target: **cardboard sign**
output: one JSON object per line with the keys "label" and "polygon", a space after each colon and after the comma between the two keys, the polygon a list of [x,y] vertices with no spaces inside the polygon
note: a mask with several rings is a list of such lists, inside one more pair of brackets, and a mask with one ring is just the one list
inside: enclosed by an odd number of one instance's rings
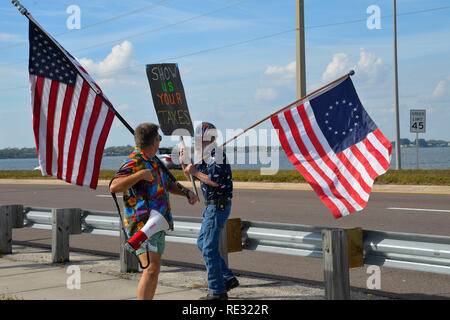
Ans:
{"label": "cardboard sign", "polygon": [[[146,71],[152,95],[154,105],[157,115],[160,127],[164,135],[188,135],[193,136],[194,131],[191,118],[189,112],[184,90],[177,64],[150,64],[146,66]],[[177,129],[183,129],[184,133],[180,134],[180,131],[176,132]]]}

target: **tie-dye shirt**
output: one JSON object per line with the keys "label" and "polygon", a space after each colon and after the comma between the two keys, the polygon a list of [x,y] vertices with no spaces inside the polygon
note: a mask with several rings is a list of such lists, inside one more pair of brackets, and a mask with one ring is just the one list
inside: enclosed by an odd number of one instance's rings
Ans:
{"label": "tie-dye shirt", "polygon": [[164,215],[168,222],[171,230],[173,230],[173,225],[168,192],[169,181],[166,174],[161,170],[155,159],[150,159],[142,152],[137,147],[132,154],[131,153],[116,173],[114,178],[130,175],[138,171],[146,169],[150,169],[154,178],[150,181],[142,180],[123,193],[123,200],[125,213],[123,218],[125,230],[128,237],[131,237],[144,226],[148,219],[150,211],[154,209]]}

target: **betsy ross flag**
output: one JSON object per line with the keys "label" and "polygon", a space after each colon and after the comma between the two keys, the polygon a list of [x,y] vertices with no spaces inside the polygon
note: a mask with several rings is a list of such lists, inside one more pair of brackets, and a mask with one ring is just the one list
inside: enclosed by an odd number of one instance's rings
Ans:
{"label": "betsy ross flag", "polygon": [[30,46],[29,65],[29,70],[31,89],[31,103],[33,114],[33,128],[40,166],[43,175],[50,175],[70,183],[96,189],[101,162],[104,148],[114,117],[113,113],[104,102],[105,98],[97,85],[76,60],[52,38],[37,25],[30,20],[29,25],[29,42]]}
{"label": "betsy ross flag", "polygon": [[362,209],[366,206],[375,178],[385,173],[389,168],[392,150],[392,145],[380,131],[364,109],[349,76],[340,83],[297,105],[293,108],[271,118],[273,124],[278,133],[281,144],[289,159],[311,186],[323,202],[331,211],[336,219]]}

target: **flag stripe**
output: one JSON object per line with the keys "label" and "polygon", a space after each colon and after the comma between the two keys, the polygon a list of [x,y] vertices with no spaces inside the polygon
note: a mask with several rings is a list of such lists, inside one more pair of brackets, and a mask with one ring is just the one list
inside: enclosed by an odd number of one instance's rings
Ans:
{"label": "flag stripe", "polygon": [[344,152],[341,152],[336,155],[344,166],[348,169],[352,176],[355,178],[359,185],[364,191],[367,195],[367,197],[368,197],[371,191],[371,183],[373,183],[373,181],[368,184],[366,181],[367,173],[364,171],[363,173],[361,169],[357,169],[353,164],[352,161],[348,158]]}
{"label": "flag stripe", "polygon": [[60,128],[58,124],[61,122],[61,114],[67,85],[63,83],[59,83],[59,86],[57,96],[57,101],[55,107],[54,125],[53,136],[53,141],[54,147],[53,145],[52,164],[52,175],[57,177],[58,167],[58,157],[59,151],[58,144],[59,130]]}
{"label": "flag stripe", "polygon": [[363,140],[363,142],[368,151],[378,162],[379,164],[384,170],[385,172],[389,167],[389,163],[383,156],[373,145],[370,140],[371,135],[369,134],[368,138]]}
{"label": "flag stripe", "polygon": [[383,167],[386,172],[389,168],[390,158],[389,148],[388,150],[379,139],[377,135],[373,132],[368,135],[368,139],[375,149],[376,151],[382,159],[383,163]]}
{"label": "flag stripe", "polygon": [[74,161],[73,165],[71,183],[75,185],[77,181],[77,177],[80,173],[79,171],[81,162],[82,160],[84,147],[86,143],[86,135],[88,126],[96,96],[95,92],[89,87],[89,89],[86,101],[84,104],[85,108],[82,114],[79,112],[81,121],[80,122],[79,131],[76,142],[74,157]]}
{"label": "flag stripe", "polygon": [[47,143],[46,135],[47,133],[48,105],[50,96],[50,90],[52,83],[50,79],[38,77],[44,79],[42,90],[40,97],[41,101],[40,115],[39,126],[39,143],[41,152],[41,156],[39,159],[42,175],[47,175],[47,167],[46,169],[47,161],[46,157]]}
{"label": "flag stripe", "polygon": [[47,126],[46,141],[46,171],[48,175],[52,175],[53,146],[53,141],[54,133],[53,135],[54,127],[54,122],[55,112],[58,94],[59,88],[59,82],[52,81],[51,85],[48,104]]}
{"label": "flag stripe", "polygon": [[[70,113],[71,102],[74,95],[74,87],[70,86],[67,86],[61,113],[61,120],[59,124],[58,141],[58,166],[57,179],[63,179],[63,172],[65,160],[66,157],[64,156],[65,152],[65,144],[68,120]],[[64,174],[65,177],[65,171]]]}
{"label": "flag stripe", "polygon": [[[83,81],[82,87],[76,110],[73,126],[71,131],[71,135],[69,147],[68,152],[71,155],[75,155],[79,134],[82,118],[84,114],[84,108],[85,110],[86,103],[90,89],[89,85]],[[72,174],[74,163],[74,156],[70,156],[67,160],[66,182],[72,182]]]}
{"label": "flag stripe", "polygon": [[102,101],[100,97],[96,95],[89,122],[86,132],[86,137],[85,142],[83,148],[79,171],[78,174],[76,184],[79,185],[83,185],[84,178],[86,173],[87,162],[88,162],[92,138],[96,122],[97,122],[100,111],[101,105],[102,105]]}
{"label": "flag stripe", "polygon": [[100,171],[100,166],[104,148],[112,123],[114,119],[114,115],[112,111],[108,109],[106,120],[102,130],[99,138],[94,162],[93,177],[91,181],[90,187],[94,189],[97,187],[99,171]]}
{"label": "flag stripe", "polygon": [[360,174],[365,183],[371,188],[373,184],[374,179],[371,177],[364,166],[353,153],[350,147],[337,154],[340,158],[341,154],[343,156],[351,163]]}
{"label": "flag stripe", "polygon": [[326,195],[324,191],[316,180],[308,171],[302,164],[301,162],[293,152],[288,141],[286,136],[286,132],[281,125],[280,120],[278,115],[271,118],[273,124],[278,133],[280,142],[287,156],[293,165],[300,171],[303,176],[308,182],[319,197],[332,213],[334,217],[338,218],[341,217],[341,211],[335,203]]}
{"label": "flag stripe", "polygon": [[360,150],[363,155],[368,161],[368,162],[374,170],[375,171],[377,176],[385,172],[385,171],[376,158],[368,149],[366,146],[366,142],[367,138],[356,144],[356,147]]}
{"label": "flag stripe", "polygon": [[89,159],[87,165],[86,173],[84,178],[83,185],[91,185],[92,176],[94,168],[95,162],[95,154],[96,156],[98,142],[106,119],[109,108],[104,104],[102,104],[100,110],[99,116],[98,117],[98,121],[95,126],[93,133],[93,137],[89,151]]}
{"label": "flag stripe", "polygon": [[34,85],[34,89],[33,110],[33,129],[35,137],[36,147],[39,155],[39,153],[40,148],[39,141],[40,121],[41,105],[41,96],[43,89],[44,82],[44,78],[38,77],[36,76],[31,78],[35,81]]}
{"label": "flag stripe", "polygon": [[375,179],[378,175],[372,167],[368,161],[362,153],[358,148],[357,145],[354,145],[350,147],[350,149],[351,153],[355,156],[358,161],[363,165],[364,169],[369,175],[371,179],[375,180]]}
{"label": "flag stripe", "polygon": [[379,129],[376,130],[372,132],[384,147],[387,150],[389,161],[392,153],[392,145],[384,135],[383,135]]}
{"label": "flag stripe", "polygon": [[84,81],[80,76],[78,76],[76,82],[69,108],[67,122],[66,133],[63,144],[64,150],[63,149],[64,155],[62,166],[63,166],[62,171],[62,179],[69,182],[71,181],[67,178],[68,164],[68,159],[74,155],[69,153],[70,144],[73,133],[74,124],[76,116],[78,111],[77,107]]}
{"label": "flag stripe", "polygon": [[[355,180],[338,158],[333,156],[334,152],[329,147],[327,152],[323,149],[329,144],[325,141],[319,141],[315,131],[319,132],[321,130],[314,130],[310,122],[316,124],[313,112],[306,113],[306,108],[310,109],[309,103],[307,102],[304,108],[296,108],[301,118],[295,123],[302,123],[306,130],[309,139],[314,146],[307,149],[311,150],[313,149],[317,150],[319,157],[314,161],[319,162],[320,167],[324,168],[324,166],[320,164],[321,159],[331,171],[326,172],[327,176],[336,176],[337,182],[335,178],[335,185],[337,185],[338,192],[342,194],[345,198],[349,199],[351,205],[358,210],[362,209],[367,203],[368,196],[360,186],[357,180]],[[305,136],[304,141],[309,140]],[[361,199],[361,194],[365,198]],[[353,188],[357,188],[357,191]]]}
{"label": "flag stripe", "polygon": [[327,183],[317,171],[313,168],[312,164],[307,161],[303,156],[293,136],[284,114],[280,114],[278,118],[287,138],[287,141],[291,150],[293,150],[295,156],[306,170],[306,171],[310,173],[313,179],[311,183],[315,184],[322,189],[322,191],[325,195],[326,199],[332,201],[334,205],[338,207],[340,212],[344,214],[348,214],[348,210],[341,200],[334,195],[329,187]]}
{"label": "flag stripe", "polygon": [[[340,185],[336,185],[322,169],[327,169],[322,165],[320,167],[314,159],[314,158],[320,161],[320,158],[316,156],[313,158],[309,152],[300,136],[298,129],[292,117],[291,110],[287,110],[289,111],[284,112],[284,115],[289,127],[291,133],[300,151],[305,159],[311,166],[315,172],[317,172],[320,176],[325,182],[329,189],[336,199],[342,202],[349,212],[353,212],[355,210],[354,208],[345,197],[343,197],[341,193],[338,189]],[[311,151],[313,149],[308,149]]]}

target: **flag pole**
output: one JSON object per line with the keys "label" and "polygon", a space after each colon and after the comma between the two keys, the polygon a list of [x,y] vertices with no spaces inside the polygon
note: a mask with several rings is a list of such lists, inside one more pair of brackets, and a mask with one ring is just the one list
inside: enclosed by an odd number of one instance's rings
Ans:
{"label": "flag pole", "polygon": [[[125,126],[129,130],[132,135],[134,135],[134,130],[125,120],[105,97],[102,93],[85,75],[79,68],[76,64],[73,63],[71,58],[67,56],[66,52],[45,30],[32,16],[30,12],[17,0],[11,0],[11,3],[18,9],[21,14],[25,16],[38,27],[59,50],[66,58],[73,68],[77,70],[79,74],[99,96],[102,100],[107,106],[114,114]],[[155,154],[155,158],[163,170],[168,176],[186,196],[189,199],[188,189],[187,189],[180,184],[169,170],[159,158]]]}
{"label": "flag pole", "polygon": [[244,130],[243,131],[227,141],[221,145],[221,149],[223,147],[230,142],[234,140],[243,134],[262,123],[276,115],[282,112],[296,104],[297,104],[301,101],[305,100],[310,97],[330,86],[350,76],[354,75],[354,70],[350,70],[348,73],[341,77],[329,83],[310,93],[304,96],[290,104],[282,108],[261,120]]}
{"label": "flag pole", "polygon": [[[306,95],[286,106],[282,108],[254,124],[233,137],[221,145],[220,148],[222,148],[230,142],[236,139],[250,130],[255,127],[276,115],[282,112],[296,104],[297,104],[301,101],[305,100],[310,97],[314,95],[328,87],[341,81],[348,77],[352,76],[356,73],[355,72],[354,70],[350,70],[348,73],[329,83],[310,93]],[[202,162],[206,156],[201,158],[201,159],[194,163],[194,165],[196,165]]]}

